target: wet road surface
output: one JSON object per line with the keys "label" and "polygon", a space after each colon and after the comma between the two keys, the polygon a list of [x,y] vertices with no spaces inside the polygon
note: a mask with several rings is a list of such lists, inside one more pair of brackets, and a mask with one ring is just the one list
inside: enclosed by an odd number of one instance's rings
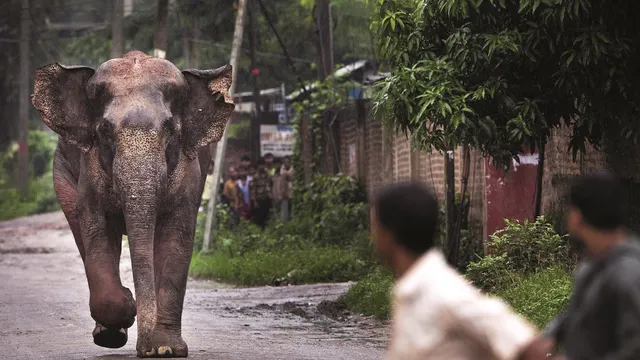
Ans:
{"label": "wet road surface", "polygon": [[[240,289],[212,282],[189,279],[183,318],[183,337],[189,346],[189,359],[293,359],[343,359],[347,360],[382,359],[389,328],[371,319],[345,315],[335,319],[317,312],[317,305],[326,300],[334,300],[348,289],[349,284],[325,284],[305,286],[271,287]],[[135,359],[136,324],[129,330],[129,342],[124,348],[112,350],[93,345],[91,334],[94,326],[88,307],[89,293],[81,260],[63,214],[58,212],[14,220],[0,223],[0,359]],[[129,249],[123,248],[121,271],[124,285],[133,290]]]}

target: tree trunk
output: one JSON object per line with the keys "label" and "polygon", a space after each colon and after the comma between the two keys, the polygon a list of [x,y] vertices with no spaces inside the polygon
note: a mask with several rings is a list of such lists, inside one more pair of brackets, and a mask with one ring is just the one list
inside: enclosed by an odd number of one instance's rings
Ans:
{"label": "tree trunk", "polygon": [[[203,244],[203,251],[209,250],[211,238],[211,231],[215,223],[214,211],[216,206],[218,192],[217,191],[220,180],[224,156],[226,151],[226,147],[228,131],[228,126],[226,126],[222,138],[217,144],[214,164],[213,179],[208,207]],[[233,68],[232,75],[232,83],[229,92],[233,97],[237,77],[238,59],[242,44],[246,4],[247,0],[238,0],[238,11],[236,15],[236,19],[230,62]]]}
{"label": "tree trunk", "polygon": [[451,263],[456,266],[459,264],[459,254],[461,242],[461,231],[463,227],[463,223],[467,214],[465,213],[467,191],[468,187],[468,181],[470,170],[470,149],[468,145],[464,145],[463,150],[464,155],[463,162],[463,166],[461,180],[461,200],[456,212],[454,234],[454,240],[451,249]]}
{"label": "tree trunk", "polygon": [[155,38],[154,45],[154,56],[162,59],[166,58],[167,43],[168,23],[168,0],[158,0],[157,7],[157,21]]}
{"label": "tree trunk", "polygon": [[189,35],[187,30],[184,30],[183,35],[183,69],[187,69],[191,68],[191,55],[190,46]]}
{"label": "tree trunk", "polygon": [[536,194],[535,201],[535,218],[539,217],[542,213],[541,208],[541,204],[543,185],[544,166],[545,158],[545,153],[546,141],[542,140],[539,145],[539,158],[537,170]]}
{"label": "tree trunk", "polygon": [[200,55],[199,46],[199,21],[197,17],[194,20],[193,38],[194,38],[192,46],[192,51],[193,57],[191,66],[196,69],[199,68],[199,53]]}
{"label": "tree trunk", "polygon": [[455,267],[457,260],[453,258],[453,249],[455,246],[455,224],[456,220],[455,197],[455,174],[454,151],[450,150],[444,154],[445,170],[445,188],[446,220],[446,246],[449,250],[448,261],[450,265]]}
{"label": "tree trunk", "polygon": [[19,188],[23,196],[27,195],[29,182],[29,167],[28,144],[29,113],[30,105],[29,88],[30,80],[29,82],[30,67],[29,60],[31,29],[29,7],[29,0],[22,0],[21,15],[20,50],[20,66],[19,89],[19,120],[20,124],[19,129]]}
{"label": "tree trunk", "polygon": [[112,35],[111,54],[110,58],[117,58],[123,55],[124,49],[124,0],[114,0],[113,5],[113,11],[111,19],[112,21]]}

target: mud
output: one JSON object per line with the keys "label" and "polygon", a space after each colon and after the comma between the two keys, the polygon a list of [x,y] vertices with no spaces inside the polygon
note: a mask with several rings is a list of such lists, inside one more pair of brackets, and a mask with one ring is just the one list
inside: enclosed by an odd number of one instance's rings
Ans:
{"label": "mud", "polygon": [[[388,326],[371,319],[349,314],[336,299],[346,291],[351,284],[323,284],[304,286],[287,286],[252,288],[235,288],[211,281],[189,280],[183,317],[183,335],[190,347],[190,359],[375,359],[382,358],[388,335]],[[63,215],[57,212],[0,223],[0,343],[3,359],[135,359],[136,324],[130,331],[128,345],[114,351],[93,345],[91,334],[94,324],[89,314],[88,304],[89,296],[82,263]],[[121,264],[122,282],[133,290],[129,248],[124,246]]]}

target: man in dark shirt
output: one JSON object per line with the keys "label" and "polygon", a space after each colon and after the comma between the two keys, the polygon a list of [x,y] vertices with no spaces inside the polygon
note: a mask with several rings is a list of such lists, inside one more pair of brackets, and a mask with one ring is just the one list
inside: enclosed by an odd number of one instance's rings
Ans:
{"label": "man in dark shirt", "polygon": [[253,209],[252,211],[256,225],[262,228],[266,226],[270,212],[272,208],[272,203],[271,199],[272,193],[272,181],[271,177],[267,171],[264,159],[260,159],[258,162],[258,168],[250,184],[251,198],[253,205]]}
{"label": "man in dark shirt", "polygon": [[610,173],[597,173],[580,178],[570,189],[569,198],[570,205],[567,223],[570,236],[582,244],[585,254],[585,259],[576,270],[572,297],[568,308],[545,329],[544,334],[563,346],[565,355],[558,359],[577,360],[623,360],[640,359],[640,246],[635,238],[625,231],[623,224],[626,218],[625,195],[621,185]]}

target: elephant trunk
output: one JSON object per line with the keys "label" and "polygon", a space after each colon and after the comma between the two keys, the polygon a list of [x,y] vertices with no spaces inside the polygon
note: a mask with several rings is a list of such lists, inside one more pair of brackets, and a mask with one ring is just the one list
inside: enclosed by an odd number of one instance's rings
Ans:
{"label": "elephant trunk", "polygon": [[121,201],[130,248],[137,306],[138,326],[138,337],[149,336],[155,325],[157,308],[154,275],[154,237],[157,215],[158,203],[163,189],[166,185],[166,164],[157,134],[153,131],[133,129],[125,129],[118,138],[113,170],[115,186],[121,197]]}

